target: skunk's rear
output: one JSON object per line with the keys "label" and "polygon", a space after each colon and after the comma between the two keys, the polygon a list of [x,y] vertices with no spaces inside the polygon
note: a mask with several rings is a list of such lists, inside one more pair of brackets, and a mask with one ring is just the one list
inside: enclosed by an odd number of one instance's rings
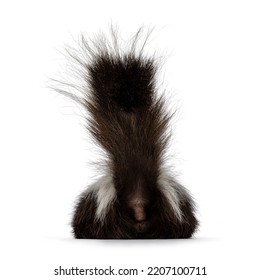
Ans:
{"label": "skunk's rear", "polygon": [[157,66],[153,57],[148,57],[143,54],[143,45],[138,53],[136,45],[138,35],[128,51],[123,52],[115,45],[109,46],[106,41],[94,43],[94,49],[87,42],[83,41],[84,51],[89,61],[79,61],[84,71],[83,75],[87,85],[81,102],[89,114],[87,120],[88,128],[96,141],[105,151],[109,160],[106,173],[81,196],[75,210],[73,221],[73,229],[76,238],[186,238],[191,236],[197,225],[192,200],[186,189],[179,185],[174,178],[165,171],[163,160],[166,147],[169,136],[167,129],[170,117],[166,112],[163,98],[158,97],[156,86],[156,76]]}

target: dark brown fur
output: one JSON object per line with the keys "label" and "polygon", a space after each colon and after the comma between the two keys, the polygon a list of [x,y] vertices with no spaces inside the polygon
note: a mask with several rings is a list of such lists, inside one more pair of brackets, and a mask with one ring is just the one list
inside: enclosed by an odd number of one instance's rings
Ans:
{"label": "dark brown fur", "polygon": [[[72,224],[75,238],[187,238],[191,237],[198,224],[194,214],[194,206],[190,196],[180,195],[180,205],[183,218],[180,222],[159,185],[158,180],[161,172],[165,150],[169,136],[167,128],[171,116],[165,112],[165,100],[157,97],[155,84],[156,64],[152,57],[148,57],[134,48],[124,54],[116,51],[112,51],[107,47],[102,47],[102,43],[96,42],[93,51],[85,40],[83,41],[84,51],[90,56],[88,61],[80,61],[78,57],[73,56],[83,67],[84,78],[87,84],[81,103],[89,114],[87,121],[89,130],[99,145],[105,150],[109,160],[108,165],[116,191],[116,200],[108,207],[105,219],[102,221],[96,218],[97,201],[93,191],[84,193],[80,198],[76,206]],[[173,180],[172,189],[176,181]]]}

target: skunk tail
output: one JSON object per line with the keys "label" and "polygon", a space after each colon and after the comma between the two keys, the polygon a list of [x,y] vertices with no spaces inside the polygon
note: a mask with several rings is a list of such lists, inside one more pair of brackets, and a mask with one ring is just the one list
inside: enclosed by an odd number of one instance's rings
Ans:
{"label": "skunk tail", "polygon": [[164,101],[156,96],[155,78],[157,66],[153,58],[145,57],[140,51],[137,55],[133,47],[127,54],[121,54],[118,50],[113,53],[107,48],[103,48],[99,46],[96,50],[91,52],[91,59],[85,66],[88,91],[84,99],[84,104],[87,110],[90,114],[88,121],[88,128],[96,140],[107,153],[110,160],[110,165],[114,179],[119,180],[121,176],[132,178],[139,176],[150,177],[156,181],[159,175],[159,171],[168,137],[167,130],[167,126],[170,116],[164,112]]}

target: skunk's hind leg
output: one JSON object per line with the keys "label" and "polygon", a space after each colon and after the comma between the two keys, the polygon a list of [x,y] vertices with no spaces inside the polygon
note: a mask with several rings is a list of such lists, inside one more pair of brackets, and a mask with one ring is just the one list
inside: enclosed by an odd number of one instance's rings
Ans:
{"label": "skunk's hind leg", "polygon": [[189,198],[186,199],[182,201],[181,200],[180,206],[182,213],[182,220],[177,222],[177,226],[178,230],[177,231],[175,226],[175,229],[176,234],[175,238],[189,238],[193,235],[196,230],[198,226],[198,222],[194,214],[194,207],[192,203]]}
{"label": "skunk's hind leg", "polygon": [[72,222],[73,233],[75,238],[81,239],[96,238],[94,229],[93,228],[94,224],[96,224],[95,221],[96,205],[95,200],[92,194],[90,192],[87,196],[83,194],[80,198],[75,208],[75,210]]}
{"label": "skunk's hind leg", "polygon": [[195,215],[195,204],[192,197],[186,188],[180,184],[170,175],[166,172],[161,172],[158,182],[159,188],[162,194],[161,203],[162,214],[161,218],[164,222],[165,226],[163,231],[164,238],[189,238],[193,235],[197,228],[199,223]]}
{"label": "skunk's hind leg", "polygon": [[86,239],[91,238],[107,238],[110,236],[109,229],[106,225],[105,219],[113,204],[116,198],[116,191],[110,175],[105,175],[100,178],[97,182],[90,186],[80,197],[76,205],[72,222],[73,231],[75,238],[82,238]]}

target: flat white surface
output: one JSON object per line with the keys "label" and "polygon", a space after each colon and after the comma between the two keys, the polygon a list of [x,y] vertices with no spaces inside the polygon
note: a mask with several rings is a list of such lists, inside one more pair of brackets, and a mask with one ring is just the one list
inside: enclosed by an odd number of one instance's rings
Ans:
{"label": "flat white surface", "polygon": [[[259,130],[260,112],[260,1],[111,1],[47,1],[6,1],[0,4],[0,134],[0,168],[1,279],[54,279],[53,270],[59,266],[102,267],[108,266],[144,269],[149,266],[207,266],[208,276],[187,276],[182,279],[257,279],[259,260],[259,186],[260,134]],[[151,47],[166,57],[162,75],[169,99],[179,108],[174,124],[174,140],[171,149],[174,155],[173,161],[180,180],[192,193],[196,199],[201,223],[200,230],[193,240],[124,241],[73,240],[69,225],[75,199],[79,194],[93,179],[94,171],[86,163],[96,158],[83,128],[84,121],[80,110],[70,101],[47,88],[48,77],[59,76],[60,65],[64,65],[64,57],[60,54],[65,44],[69,44],[83,32],[91,35],[97,31],[106,29],[110,21],[116,23],[124,37],[135,32],[141,24],[155,26]],[[148,279],[148,276],[116,277],[113,279]],[[172,279],[165,276],[149,276],[158,279]],[[59,279],[74,279],[64,277]]]}

